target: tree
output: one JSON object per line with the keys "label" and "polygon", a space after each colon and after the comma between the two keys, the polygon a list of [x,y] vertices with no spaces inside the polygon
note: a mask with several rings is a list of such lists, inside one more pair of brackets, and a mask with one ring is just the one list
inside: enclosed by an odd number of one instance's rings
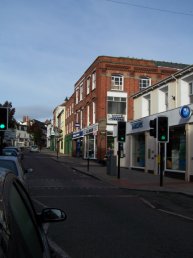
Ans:
{"label": "tree", "polygon": [[28,133],[30,133],[33,137],[34,144],[38,145],[40,148],[42,148],[40,147],[44,145],[44,134],[42,128],[44,125],[44,124],[36,120],[32,120],[31,119],[30,124],[28,128]]}
{"label": "tree", "polygon": [[8,109],[8,128],[14,128],[12,129],[16,128],[18,123],[17,122],[14,117],[15,112],[15,108],[12,107],[12,103],[7,101],[6,100],[4,104],[0,104],[0,107],[7,107]]}

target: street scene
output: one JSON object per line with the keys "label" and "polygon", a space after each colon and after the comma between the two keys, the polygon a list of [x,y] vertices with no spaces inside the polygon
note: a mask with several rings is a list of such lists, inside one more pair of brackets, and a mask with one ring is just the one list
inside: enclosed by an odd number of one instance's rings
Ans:
{"label": "street scene", "polygon": [[37,1],[10,0],[0,2],[0,175],[0,258],[193,258],[193,54],[192,50],[193,34],[193,2],[189,0],[185,1],[121,0],[45,0]]}
{"label": "street scene", "polygon": [[33,167],[33,172],[29,174],[27,180],[29,187],[29,192],[33,199],[37,210],[47,206],[61,208],[67,213],[67,220],[59,224],[53,224],[48,226],[48,236],[56,257],[150,257],[192,257],[193,253],[192,247],[193,208],[192,204],[193,198],[190,191],[186,194],[181,192],[180,186],[181,180],[173,180],[164,183],[168,186],[163,190],[159,191],[159,176],[156,181],[149,182],[149,189],[145,190],[144,186],[147,182],[143,182],[143,173],[139,172],[139,177],[131,180],[130,185],[132,189],[125,183],[129,178],[123,178],[121,173],[122,186],[116,176],[110,176],[106,174],[106,168],[95,162],[90,162],[88,171],[87,160],[75,159],[65,156],[61,156],[57,157],[56,153],[51,152],[43,149],[41,153],[25,153],[24,162],[25,167]]}

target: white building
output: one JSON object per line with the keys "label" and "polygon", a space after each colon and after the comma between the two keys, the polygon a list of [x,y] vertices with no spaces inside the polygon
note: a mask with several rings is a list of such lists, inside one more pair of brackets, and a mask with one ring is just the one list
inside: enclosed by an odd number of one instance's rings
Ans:
{"label": "white building", "polygon": [[[121,162],[122,166],[129,167],[133,169],[139,169],[156,174],[159,173],[158,159],[159,155],[159,144],[155,138],[149,135],[149,121],[159,116],[167,116],[169,125],[169,142],[165,146],[163,152],[165,158],[164,163],[164,168],[165,174],[174,175],[189,181],[193,179],[193,118],[190,111],[193,110],[193,64],[154,85],[147,88],[133,96],[134,102],[134,120],[127,123],[127,134],[125,146],[125,157]],[[191,114],[188,116],[188,111]]]}

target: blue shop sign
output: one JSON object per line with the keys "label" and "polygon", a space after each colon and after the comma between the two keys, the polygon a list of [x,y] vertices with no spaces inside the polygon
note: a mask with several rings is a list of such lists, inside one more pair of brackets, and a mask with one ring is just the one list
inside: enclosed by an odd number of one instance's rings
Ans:
{"label": "blue shop sign", "polygon": [[73,137],[71,138],[75,139],[78,138],[83,137],[83,131],[78,131],[80,132],[75,132],[73,133]]}
{"label": "blue shop sign", "polygon": [[132,124],[132,130],[142,128],[143,126],[143,121],[137,121],[133,123]]}
{"label": "blue shop sign", "polygon": [[180,116],[185,119],[187,119],[191,117],[192,113],[192,111],[189,106],[185,105],[181,107],[179,111]]}

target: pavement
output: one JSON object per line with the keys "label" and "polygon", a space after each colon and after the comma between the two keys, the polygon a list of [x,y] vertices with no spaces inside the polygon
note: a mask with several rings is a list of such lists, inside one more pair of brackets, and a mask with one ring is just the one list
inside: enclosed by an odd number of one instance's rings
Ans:
{"label": "pavement", "polygon": [[118,171],[117,167],[113,170],[110,171],[111,175],[107,171],[107,167],[96,161],[92,160],[85,160],[81,158],[73,157],[60,154],[57,157],[56,153],[46,150],[46,154],[50,154],[57,162],[70,163],[72,168],[73,169],[108,183],[112,185],[120,188],[124,188],[134,190],[154,191],[159,192],[168,192],[179,193],[187,195],[193,197],[193,182],[187,182],[182,179],[171,178],[169,177],[163,176],[163,184],[164,185],[160,186],[160,176],[148,173],[138,170],[134,170],[126,168],[120,167],[120,178],[117,177]]}

